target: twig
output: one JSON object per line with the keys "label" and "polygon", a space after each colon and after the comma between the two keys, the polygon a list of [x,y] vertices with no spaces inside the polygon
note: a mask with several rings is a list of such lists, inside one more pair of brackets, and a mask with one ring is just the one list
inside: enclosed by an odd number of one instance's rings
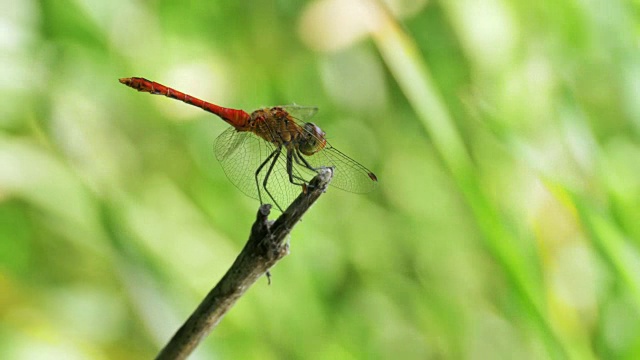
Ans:
{"label": "twig", "polygon": [[249,240],[229,270],[211,291],[158,355],[156,359],[185,359],[220,321],[251,285],[281,259],[288,254],[288,244],[285,240],[295,224],[300,220],[303,215],[325,190],[333,175],[333,171],[328,168],[320,171],[318,175],[312,179],[308,187],[286,210],[274,223],[268,220],[271,205],[267,204],[260,206],[255,223],[253,224]]}

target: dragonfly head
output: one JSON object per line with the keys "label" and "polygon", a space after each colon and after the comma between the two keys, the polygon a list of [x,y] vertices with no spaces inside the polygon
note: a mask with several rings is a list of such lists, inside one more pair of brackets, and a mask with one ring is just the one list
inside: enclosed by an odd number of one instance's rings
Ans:
{"label": "dragonfly head", "polygon": [[308,122],[304,124],[305,133],[302,140],[299,144],[299,150],[305,155],[312,155],[317,152],[323,149],[326,145],[325,132],[321,130],[318,126],[313,123]]}

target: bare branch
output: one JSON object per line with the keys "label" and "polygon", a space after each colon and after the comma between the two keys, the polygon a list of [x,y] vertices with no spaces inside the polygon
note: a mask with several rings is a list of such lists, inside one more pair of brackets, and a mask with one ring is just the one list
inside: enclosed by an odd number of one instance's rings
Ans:
{"label": "bare branch", "polygon": [[260,206],[255,223],[253,224],[249,240],[229,270],[211,291],[158,355],[156,359],[185,359],[220,321],[251,285],[281,259],[288,254],[287,236],[303,215],[325,190],[333,175],[332,169],[328,168],[320,171],[318,175],[312,179],[308,187],[286,210],[274,223],[268,221],[271,205],[267,204]]}

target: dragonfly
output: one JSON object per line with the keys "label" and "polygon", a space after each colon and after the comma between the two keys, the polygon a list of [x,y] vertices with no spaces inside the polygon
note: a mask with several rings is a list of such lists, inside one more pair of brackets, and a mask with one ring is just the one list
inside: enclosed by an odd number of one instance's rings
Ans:
{"label": "dragonfly", "polygon": [[312,122],[308,122],[319,110],[315,107],[292,105],[267,107],[255,110],[250,114],[242,110],[223,107],[194,97],[159,83],[139,77],[119,78],[120,83],[139,91],[157,95],[162,95],[198,107],[219,117],[231,126],[216,138],[214,145],[214,153],[230,181],[244,194],[261,202],[270,199],[280,211],[284,212],[281,205],[290,204],[301,190],[307,191],[310,179],[322,169],[332,167],[333,175],[331,186],[353,193],[366,193],[375,189],[378,179],[373,172],[332,146],[327,141],[325,132]]}

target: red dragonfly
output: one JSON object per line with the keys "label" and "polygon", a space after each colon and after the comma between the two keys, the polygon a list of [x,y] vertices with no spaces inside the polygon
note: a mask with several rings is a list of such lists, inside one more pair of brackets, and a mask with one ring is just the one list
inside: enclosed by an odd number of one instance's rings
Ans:
{"label": "red dragonfly", "polygon": [[166,96],[199,107],[208,112],[213,113],[232,126],[221,134],[215,141],[214,152],[228,178],[238,188],[245,194],[263,203],[264,193],[283,212],[281,205],[290,204],[300,191],[300,186],[304,192],[310,180],[320,169],[332,167],[334,175],[330,185],[352,193],[365,193],[374,189],[378,179],[370,170],[333,147],[326,141],[324,132],[316,125],[307,121],[316,114],[318,108],[298,106],[280,106],[258,109],[249,114],[245,111],[222,107],[196,98],[161,84],[139,77],[118,79],[121,83],[142,92]]}

